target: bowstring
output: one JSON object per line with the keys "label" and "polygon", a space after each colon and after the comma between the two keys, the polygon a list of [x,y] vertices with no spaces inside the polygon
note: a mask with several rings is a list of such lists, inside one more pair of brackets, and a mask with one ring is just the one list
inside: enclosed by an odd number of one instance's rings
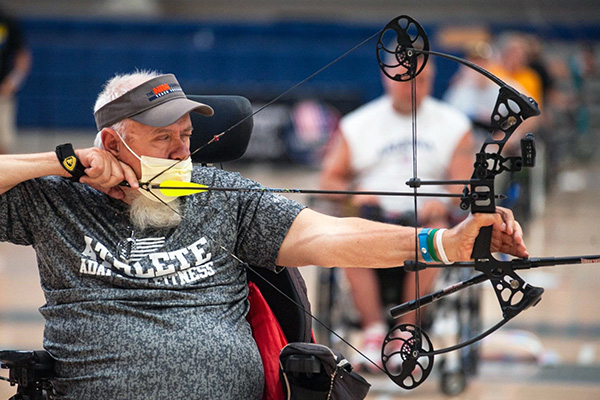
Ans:
{"label": "bowstring", "polygon": [[[383,28],[373,34],[339,56],[291,87],[286,90],[247,116],[235,123],[231,126],[220,133],[215,135],[208,141],[191,152],[190,157],[194,155],[211,144],[218,141],[224,135],[273,104],[280,99],[332,66],[380,34],[386,28]],[[146,182],[148,185],[160,176],[184,160],[179,160],[154,176]],[[151,192],[148,187],[147,191]]]}
{"label": "bowstring", "polygon": [[[380,34],[385,29],[384,27],[348,50],[339,56],[305,78],[289,88],[251,113],[220,133],[214,135],[211,139],[194,150],[190,153],[190,157],[194,155],[211,144],[218,141],[224,135],[262,111],[276,102],[286,95],[299,87],[335,64],[367,43]],[[156,175],[149,180],[149,183],[169,170],[183,160],[179,160]]]}

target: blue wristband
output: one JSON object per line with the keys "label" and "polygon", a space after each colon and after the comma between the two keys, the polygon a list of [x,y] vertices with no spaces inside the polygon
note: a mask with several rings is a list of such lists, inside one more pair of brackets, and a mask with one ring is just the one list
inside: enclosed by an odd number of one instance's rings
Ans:
{"label": "blue wristband", "polygon": [[425,262],[432,262],[433,260],[430,254],[428,247],[428,242],[427,240],[428,234],[430,230],[429,228],[425,228],[420,231],[418,235],[419,241],[419,248]]}

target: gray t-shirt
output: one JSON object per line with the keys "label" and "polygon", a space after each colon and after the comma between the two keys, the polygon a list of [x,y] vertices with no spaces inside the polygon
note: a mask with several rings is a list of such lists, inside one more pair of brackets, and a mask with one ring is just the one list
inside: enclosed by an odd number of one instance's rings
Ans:
{"label": "gray t-shirt", "polygon": [[[0,196],[0,240],[35,247],[42,286],[47,302],[40,310],[45,319],[44,346],[57,361],[55,387],[69,399],[252,399],[261,397],[263,386],[262,362],[245,316],[248,310],[246,270],[232,254],[249,264],[274,269],[279,248],[289,228],[302,206],[283,197],[266,193],[211,192],[182,197],[183,220],[176,229],[132,231],[126,204],[103,194],[88,186],[57,177],[47,177],[24,182]],[[235,174],[217,169],[196,167],[192,181],[222,187],[256,187],[260,185]]]}

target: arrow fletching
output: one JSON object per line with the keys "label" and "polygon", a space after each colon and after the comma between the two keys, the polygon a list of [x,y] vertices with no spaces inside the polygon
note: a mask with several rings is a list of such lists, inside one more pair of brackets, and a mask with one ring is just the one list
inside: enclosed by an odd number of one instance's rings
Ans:
{"label": "arrow fletching", "polygon": [[207,185],[198,184],[191,182],[186,182],[170,180],[161,182],[160,184],[151,185],[151,189],[159,189],[162,194],[166,196],[173,197],[187,196],[198,193],[206,192]]}

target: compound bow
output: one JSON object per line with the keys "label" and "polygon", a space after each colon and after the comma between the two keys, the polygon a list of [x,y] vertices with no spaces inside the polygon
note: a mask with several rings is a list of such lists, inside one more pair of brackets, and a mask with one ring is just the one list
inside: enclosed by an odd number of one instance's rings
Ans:
{"label": "compound bow", "polygon": [[[471,209],[472,213],[495,213],[495,197],[494,181],[496,176],[503,172],[518,172],[524,167],[533,167],[535,162],[535,148],[532,135],[528,134],[521,142],[521,156],[505,157],[501,155],[504,146],[518,127],[527,119],[541,113],[535,100],[522,94],[486,70],[470,62],[454,56],[430,50],[426,33],[418,22],[407,16],[400,16],[388,23],[379,36],[377,44],[377,56],[380,68],[388,78],[398,81],[412,81],[424,68],[430,55],[444,57],[458,62],[484,75],[499,86],[499,94],[491,115],[490,134],[475,157],[474,170],[469,181],[421,181],[416,176],[406,183],[416,191],[422,185],[465,185],[460,205],[463,210]],[[539,302],[544,289],[525,282],[515,271],[535,267],[588,262],[600,262],[600,256],[516,259],[501,262],[490,253],[492,227],[483,227],[476,239],[472,255],[474,262],[457,262],[449,265],[439,264],[426,264],[415,261],[406,261],[404,268],[416,272],[426,267],[469,267],[481,272],[481,274],[437,292],[394,307],[390,311],[395,318],[477,283],[490,280],[502,311],[502,320],[475,337],[452,346],[435,350],[427,334],[418,326],[410,324],[400,324],[389,331],[382,345],[382,362],[386,373],[396,384],[406,389],[413,389],[425,381],[433,367],[434,356],[463,348],[480,340],[497,330],[520,313]]]}

